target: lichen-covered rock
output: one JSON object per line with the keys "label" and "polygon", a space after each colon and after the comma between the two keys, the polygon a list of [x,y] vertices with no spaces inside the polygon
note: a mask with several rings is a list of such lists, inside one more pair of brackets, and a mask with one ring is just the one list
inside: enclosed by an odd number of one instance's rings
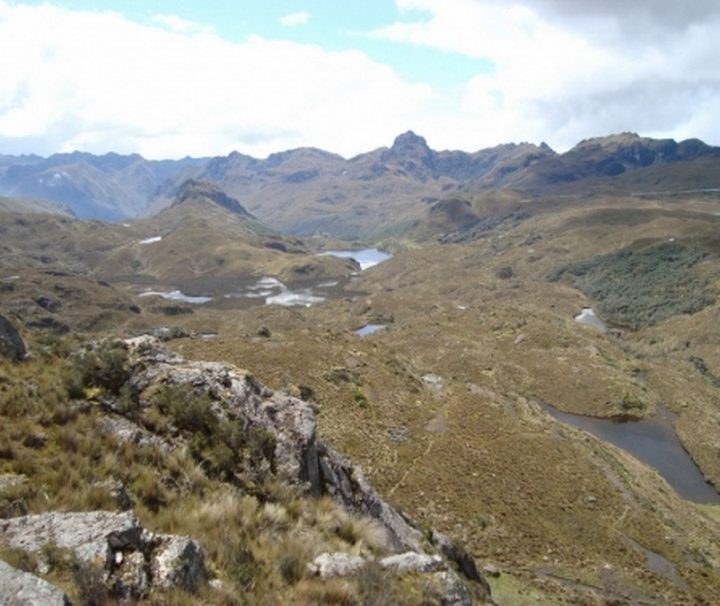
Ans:
{"label": "lichen-covered rock", "polygon": [[312,573],[323,578],[344,577],[354,574],[364,566],[366,562],[362,557],[344,552],[336,552],[334,553],[324,553],[316,557],[308,566],[308,570]]}
{"label": "lichen-covered rock", "polygon": [[0,520],[0,542],[10,547],[33,553],[40,551],[46,544],[52,544],[62,549],[71,550],[80,560],[104,566],[111,566],[114,551],[130,548],[139,549],[141,545],[142,529],[136,517],[130,512],[117,513],[101,511],[93,512],[68,513],[52,512]]}
{"label": "lichen-covered rock", "polygon": [[132,512],[119,513],[100,511],[96,512],[70,513],[53,512],[4,520],[0,520],[0,545],[32,553],[40,552],[47,544],[70,552],[80,561],[103,570],[105,583],[114,597],[135,599],[143,597],[154,588],[165,590],[179,587],[194,592],[206,577],[203,552],[194,540],[183,536],[154,534],[143,529]]}
{"label": "lichen-covered rock", "polygon": [[121,442],[133,444],[140,447],[151,446],[156,447],[164,451],[169,451],[171,447],[170,443],[133,422],[123,417],[109,414],[98,418],[96,425],[99,432],[105,435],[111,436]]}
{"label": "lichen-covered rock", "polygon": [[25,345],[19,333],[13,324],[4,316],[0,315],[0,356],[13,361],[18,361],[22,360],[26,357],[27,353]]}
{"label": "lichen-covered rock", "polygon": [[70,606],[70,602],[61,590],[35,575],[14,568],[0,560],[0,606]]}
{"label": "lichen-covered rock", "polygon": [[428,555],[415,552],[407,552],[405,553],[393,555],[380,560],[379,564],[381,568],[394,570],[400,573],[408,572],[425,573],[440,571],[447,568],[442,558],[438,555]]}
{"label": "lichen-covered rock", "polygon": [[163,349],[153,337],[144,336],[126,341],[129,353],[128,361],[131,369],[130,384],[135,393],[141,393],[151,385],[175,385],[186,386],[206,394],[218,404],[217,414],[236,421],[246,429],[261,427],[275,436],[274,465],[277,475],[284,480],[295,483],[307,482],[318,463],[313,456],[315,439],[315,422],[314,413],[310,405],[303,401],[284,394],[275,393],[258,383],[250,374],[227,364],[187,361]]}
{"label": "lichen-covered rock", "polygon": [[148,573],[148,566],[143,552],[131,552],[126,555],[121,552],[116,552],[115,557],[114,566],[116,571],[112,578],[111,585],[112,594],[122,599],[136,599],[148,593],[151,587],[150,577]]}
{"label": "lichen-covered rock", "polygon": [[175,587],[180,587],[194,592],[205,577],[205,570],[203,553],[198,544],[188,537],[171,535],[159,535],[155,537],[159,544],[152,557],[151,566],[153,583],[157,588],[168,589]]}

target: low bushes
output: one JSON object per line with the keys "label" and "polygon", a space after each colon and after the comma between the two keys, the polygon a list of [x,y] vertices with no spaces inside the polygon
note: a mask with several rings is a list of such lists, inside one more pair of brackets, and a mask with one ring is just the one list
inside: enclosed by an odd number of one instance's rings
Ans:
{"label": "low bushes", "polygon": [[715,298],[708,289],[709,281],[691,269],[709,255],[696,245],[668,241],[654,242],[641,241],[618,251],[560,267],[551,272],[548,277],[552,281],[562,280],[570,283],[596,302],[598,311],[613,324],[637,329],[653,325],[677,314],[692,314],[714,303]]}

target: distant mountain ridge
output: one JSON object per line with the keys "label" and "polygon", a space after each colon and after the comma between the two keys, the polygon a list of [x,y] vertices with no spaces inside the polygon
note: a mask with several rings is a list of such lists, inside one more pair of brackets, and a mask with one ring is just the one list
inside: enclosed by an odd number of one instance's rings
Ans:
{"label": "distant mountain ridge", "polygon": [[82,152],[74,152],[67,154],[56,154],[46,158],[35,156],[0,156],[0,195],[48,200],[66,205],[80,218],[90,218],[113,221],[139,215],[160,185],[186,167],[204,163],[204,160],[191,159],[148,161],[138,154],[126,155],[111,153],[100,156]]}
{"label": "distant mountain ridge", "polygon": [[487,189],[506,188],[535,194],[584,193],[603,190],[627,192],[640,189],[720,186],[720,149],[694,139],[678,142],[671,139],[651,139],[629,132],[584,140],[567,152],[558,154],[546,144],[505,144],[473,152],[432,150],[424,138],[410,131],[399,135],[390,147],[383,147],[348,159],[316,148],[300,148],[271,154],[267,159],[258,159],[236,152],[217,158],[149,161],[136,154],[125,156],[113,153],[100,156],[85,153],[57,154],[45,159],[35,156],[0,156],[0,195],[50,200],[66,204],[78,217],[111,220],[155,214],[175,201],[183,184],[189,180],[210,184],[218,190],[212,195],[234,200],[241,208],[275,230],[298,235],[326,234],[349,238],[387,235],[405,230],[426,213],[428,206],[457,193],[476,193]]}

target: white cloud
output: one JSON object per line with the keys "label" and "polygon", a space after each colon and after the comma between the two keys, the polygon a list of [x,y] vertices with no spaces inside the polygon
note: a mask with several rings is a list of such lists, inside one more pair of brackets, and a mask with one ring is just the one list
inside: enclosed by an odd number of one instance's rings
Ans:
{"label": "white cloud", "polygon": [[213,29],[208,27],[183,18],[173,14],[158,14],[153,17],[153,21],[173,31],[183,33],[198,33],[200,32],[211,33]]}
{"label": "white cloud", "polygon": [[285,26],[290,27],[307,24],[309,21],[310,17],[309,13],[305,12],[296,12],[285,15],[280,18],[280,23]]}
{"label": "white cloud", "polygon": [[[703,0],[679,17],[678,4],[665,0],[638,0],[579,3],[574,0],[397,0],[398,7],[407,13],[407,18],[373,32],[372,36],[406,44],[429,47],[490,61],[495,68],[489,73],[477,75],[466,84],[462,96],[462,117],[487,141],[543,139],[563,149],[583,138],[624,130],[638,130],[659,136],[702,137],[720,143],[720,123],[712,121],[713,105],[720,108],[720,73],[716,59],[720,54],[720,3]],[[703,132],[693,130],[704,124]],[[420,17],[411,11],[424,12]]]}
{"label": "white cloud", "polygon": [[401,20],[369,34],[389,41],[443,50],[449,71],[457,54],[491,61],[493,70],[476,75],[451,92],[441,93],[426,84],[407,82],[389,67],[358,51],[330,52],[318,46],[252,37],[238,44],[222,39],[210,29],[173,15],[157,15],[152,25],[133,22],[116,13],[71,11],[47,5],[31,6],[0,1],[0,56],[13,59],[0,62],[0,151],[48,153],[60,150],[138,152],[149,157],[222,154],[235,149],[258,157],[290,147],[316,146],[348,156],[390,143],[397,134],[410,128],[425,136],[433,148],[476,150],[507,141],[544,141],[561,150],[587,137],[632,129],[651,136],[696,137],[720,144],[720,70],[716,59],[720,54],[720,2],[700,0],[676,19],[666,16],[677,13],[671,0],[608,0],[580,10],[574,0],[395,0],[403,11]]}
{"label": "white cloud", "polygon": [[257,156],[292,147],[314,145],[348,155],[376,147],[379,142],[389,142],[401,130],[413,127],[436,97],[429,86],[405,82],[388,67],[374,62],[358,51],[328,52],[317,46],[252,37],[241,43],[232,43],[200,28],[168,28],[134,23],[116,13],[76,12],[49,6],[8,5],[0,0],[0,56],[12,57],[12,61],[0,61],[0,148],[7,154],[34,145],[37,153],[72,150],[138,152],[149,157],[171,157],[227,153],[234,149]]}

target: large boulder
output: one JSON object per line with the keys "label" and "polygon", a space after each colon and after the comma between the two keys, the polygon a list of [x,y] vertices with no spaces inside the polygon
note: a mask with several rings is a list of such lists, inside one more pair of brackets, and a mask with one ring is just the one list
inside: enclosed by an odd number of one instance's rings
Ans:
{"label": "large boulder", "polygon": [[0,315],[0,357],[8,359],[12,361],[19,361],[25,359],[27,352],[25,344],[15,326],[4,316]]}
{"label": "large boulder", "polygon": [[70,606],[70,602],[61,590],[35,575],[14,568],[0,560],[0,606]]}
{"label": "large boulder", "polygon": [[143,530],[134,514],[130,512],[117,513],[102,511],[71,513],[52,512],[15,518],[0,520],[0,542],[12,548],[31,553],[39,553],[45,545],[51,544],[72,551],[77,558],[88,563],[109,567],[113,565],[115,552],[127,549],[141,549]]}
{"label": "large boulder", "polygon": [[43,547],[50,545],[68,551],[81,562],[103,571],[106,585],[112,594],[121,598],[141,598],[154,588],[166,590],[178,587],[194,592],[206,577],[203,553],[199,545],[187,536],[156,534],[144,530],[132,512],[120,513],[97,511],[73,513],[52,512],[0,520],[0,545],[42,556]]}

